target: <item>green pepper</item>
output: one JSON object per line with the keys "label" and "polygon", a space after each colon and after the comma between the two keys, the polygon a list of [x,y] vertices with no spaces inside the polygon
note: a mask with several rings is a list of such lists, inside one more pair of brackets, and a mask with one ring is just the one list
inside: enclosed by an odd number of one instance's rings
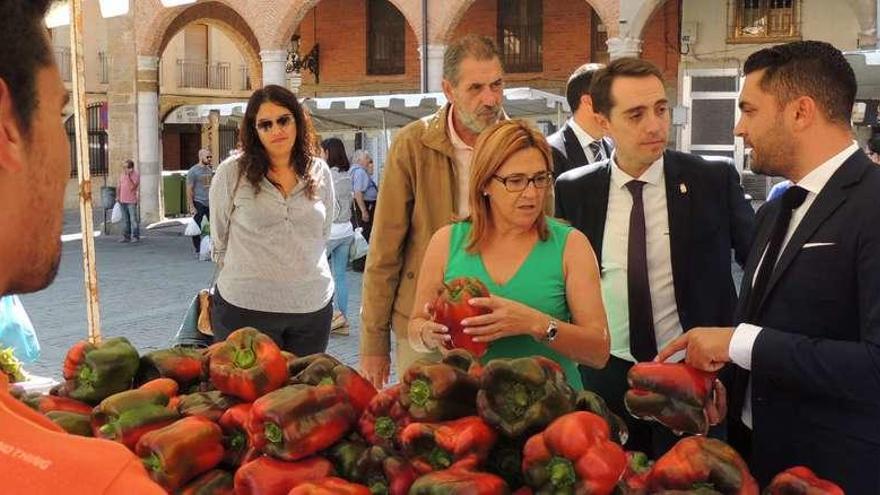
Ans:
{"label": "green pepper", "polygon": [[220,417],[230,408],[241,402],[236,397],[225,395],[219,391],[213,391],[209,392],[199,392],[182,396],[180,397],[178,405],[178,412],[183,416],[202,416],[215,422],[219,421]]}
{"label": "green pepper", "polygon": [[399,401],[412,419],[419,421],[444,421],[473,415],[476,413],[475,400],[479,386],[479,366],[460,358],[462,351],[458,352],[440,362],[418,361],[407,369],[403,377]]}
{"label": "green pepper", "polygon": [[404,449],[416,470],[423,474],[435,470],[445,469],[455,466],[474,468],[485,461],[497,438],[497,433],[479,417],[472,416],[441,423],[412,423],[405,428],[401,434],[401,439]]}
{"label": "green pepper", "polygon": [[650,494],[665,490],[691,490],[701,487],[708,487],[723,493],[734,493],[740,495],[758,495],[758,484],[751,475],[745,462],[732,447],[719,440],[698,436],[684,438],[678,442],[665,454],[657,460],[648,476],[647,489]]}
{"label": "green pepper", "polygon": [[337,475],[347,480],[355,480],[355,469],[358,461],[369,446],[359,435],[355,433],[347,436],[324,451],[323,455],[334,464]]}
{"label": "green pepper", "polygon": [[271,337],[254,328],[246,327],[230,333],[226,340],[209,351],[209,365],[210,380],[217,389],[226,394],[241,398],[245,401],[250,402],[284,385],[288,378],[287,361]]}
{"label": "green pepper", "polygon": [[81,341],[73,345],[66,355],[63,371],[65,382],[62,388],[66,396],[94,405],[114,394],[129,389],[139,365],[139,357],[136,349],[123,336],[106,340],[97,346],[86,341]]}
{"label": "green pepper", "polygon": [[229,472],[218,469],[214,469],[199,476],[184,487],[179,493],[179,495],[234,495],[233,475]]}
{"label": "green pepper", "polygon": [[94,410],[92,414],[93,431],[96,437],[112,440],[123,444],[133,451],[139,439],[146,433],[166,426],[179,419],[179,414],[168,407],[168,397],[160,391],[136,389],[117,393],[103,400]]}
{"label": "green pepper", "polygon": [[91,420],[91,415],[61,410],[54,410],[44,413],[48,418],[67,432],[75,435],[87,437],[92,437],[93,435]]}
{"label": "green pepper", "polygon": [[459,468],[454,468],[430,473],[417,479],[410,489],[409,495],[506,495],[510,493],[509,487],[502,478],[489,473],[477,472]]}
{"label": "green pepper", "polygon": [[256,448],[267,454],[280,459],[291,461],[301,459],[333,445],[349,431],[357,419],[357,413],[342,389],[333,385],[312,386],[299,384],[284,387],[269,393],[253,402],[248,429]]}
{"label": "green pepper", "polygon": [[142,384],[157,378],[170,378],[177,382],[181,391],[187,391],[202,379],[204,363],[206,359],[204,353],[196,349],[181,347],[163,349],[151,352],[142,357],[136,379],[136,383]]}
{"label": "green pepper", "polygon": [[170,491],[176,490],[195,477],[216,467],[223,458],[222,433],[218,425],[203,417],[193,416],[181,419],[166,427],[146,433],[137,443],[136,452],[143,462],[152,479]]}
{"label": "green pepper", "polygon": [[377,392],[374,386],[356,371],[327,354],[313,354],[297,359],[288,365],[292,383],[301,383],[309,385],[336,385],[345,391],[359,415],[365,410],[371,399],[375,396]]}
{"label": "green pepper", "polygon": [[515,437],[540,431],[556,418],[574,410],[575,393],[568,384],[561,368],[557,363],[540,356],[525,358],[491,360],[483,369],[479,392],[477,396],[477,408],[481,417],[489,424],[508,437]]}
{"label": "green pepper", "polygon": [[628,438],[628,428],[624,420],[610,410],[602,397],[592,391],[586,390],[582,390],[577,395],[575,401],[575,410],[591,412],[600,416],[608,423],[611,433],[611,439],[621,445],[625,445]]}

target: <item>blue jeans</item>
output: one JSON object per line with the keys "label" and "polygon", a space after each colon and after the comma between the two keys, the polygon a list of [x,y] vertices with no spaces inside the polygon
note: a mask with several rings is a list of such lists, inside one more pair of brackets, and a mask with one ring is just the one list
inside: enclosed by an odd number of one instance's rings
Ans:
{"label": "blue jeans", "polygon": [[120,203],[122,212],[123,226],[123,235],[125,239],[139,239],[140,236],[139,231],[139,209],[137,203],[127,204],[129,203]]}
{"label": "blue jeans", "polygon": [[330,259],[330,265],[335,287],[335,294],[333,300],[334,306],[347,318],[348,289],[347,284],[347,270],[349,259],[349,253],[353,240],[354,236],[349,236],[344,238],[328,240],[327,249]]}

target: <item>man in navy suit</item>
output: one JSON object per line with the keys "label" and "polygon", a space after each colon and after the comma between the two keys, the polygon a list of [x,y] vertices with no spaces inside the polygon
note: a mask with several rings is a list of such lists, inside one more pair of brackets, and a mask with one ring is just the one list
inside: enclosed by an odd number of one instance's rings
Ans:
{"label": "man in navy suit", "polygon": [[608,159],[613,149],[613,143],[606,138],[594,111],[590,91],[593,75],[604,66],[600,64],[591,63],[583,65],[574,71],[567,82],[566,97],[573,116],[564,124],[562,128],[547,138],[552,150],[555,176],[559,176],[570,169]]}
{"label": "man in navy suit", "polygon": [[627,419],[631,437],[626,447],[659,456],[678,440],[666,429],[631,419],[622,402],[627,389],[626,374],[635,361],[652,361],[660,348],[694,326],[732,325],[737,298],[731,270],[731,251],[743,265],[750,249],[754,230],[754,213],[746,200],[735,169],[729,159],[708,160],[698,156],[666,150],[670,122],[669,106],[660,71],[646,60],[627,58],[616,60],[594,75],[591,92],[593,105],[604,131],[616,142],[611,159],[574,169],[559,177],[556,187],[557,214],[588,236],[601,266],[603,298],[610,328],[611,358],[603,370],[580,368],[585,387],[602,395],[612,410]]}
{"label": "man in navy suit", "polygon": [[756,240],[746,266],[735,328],[693,329],[661,352],[658,360],[685,348],[690,365],[713,371],[732,361],[736,365],[737,381],[731,395],[728,421],[744,433],[738,447],[749,457],[753,472],[762,485],[788,466],[805,465],[851,494],[880,494],[880,207],[880,171],[854,143],[850,121],[856,90],[855,74],[839,50],[824,42],[802,41],[760,50],[749,57],[744,66],[746,77],[739,103],[742,113],[735,131],[752,147],[754,172],[784,177],[793,183],[780,199],[768,203],[759,211]]}

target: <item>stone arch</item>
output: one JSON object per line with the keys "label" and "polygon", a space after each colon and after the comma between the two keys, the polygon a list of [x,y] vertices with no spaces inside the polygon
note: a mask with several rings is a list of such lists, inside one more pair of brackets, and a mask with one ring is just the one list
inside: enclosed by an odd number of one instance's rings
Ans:
{"label": "stone arch", "polygon": [[[430,39],[432,43],[446,44],[450,41],[457,26],[468,10],[476,0],[452,0],[444,3],[443,11],[440,15],[440,20],[437,24],[431,23],[429,29],[431,33]],[[607,27],[609,37],[616,36],[618,32],[618,21],[620,14],[619,0],[584,0],[592,8]]]}
{"label": "stone arch", "polygon": [[[308,12],[319,4],[321,0],[304,0],[300,2],[291,2],[289,7],[282,15],[281,21],[275,25],[284,27],[273,34],[271,44],[272,49],[282,49],[286,48],[290,39]],[[400,0],[389,0],[403,15],[408,25],[415,35],[418,43],[422,44],[422,15],[419,2]]]}
{"label": "stone arch", "polygon": [[142,28],[146,38],[140,45],[139,54],[160,57],[173,37],[188,24],[197,21],[216,26],[238,46],[249,68],[253,87],[262,87],[262,69],[259,55],[260,43],[249,23],[235,8],[221,1],[214,0],[206,2],[200,2],[184,9],[169,9],[159,8],[151,20]]}
{"label": "stone arch", "polygon": [[630,21],[627,29],[629,37],[641,39],[644,31],[650,20],[657,11],[665,4],[667,0],[642,0],[634,15]]}

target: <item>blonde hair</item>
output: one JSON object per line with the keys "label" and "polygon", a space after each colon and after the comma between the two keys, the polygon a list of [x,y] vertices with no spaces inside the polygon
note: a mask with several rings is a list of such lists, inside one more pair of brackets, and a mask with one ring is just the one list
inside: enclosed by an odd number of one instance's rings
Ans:
{"label": "blonde hair", "polygon": [[[482,243],[486,241],[491,224],[490,207],[490,200],[483,192],[498,171],[511,156],[520,151],[535,148],[541,153],[547,171],[553,171],[553,163],[550,148],[544,136],[524,120],[513,119],[502,121],[491,126],[481,133],[476,143],[471,168],[468,197],[472,227],[469,241],[466,247],[467,252],[474,253],[478,251]],[[549,235],[545,215],[540,215],[535,224],[541,241],[545,241]],[[553,195],[548,193],[545,197],[544,211],[549,213]]]}

